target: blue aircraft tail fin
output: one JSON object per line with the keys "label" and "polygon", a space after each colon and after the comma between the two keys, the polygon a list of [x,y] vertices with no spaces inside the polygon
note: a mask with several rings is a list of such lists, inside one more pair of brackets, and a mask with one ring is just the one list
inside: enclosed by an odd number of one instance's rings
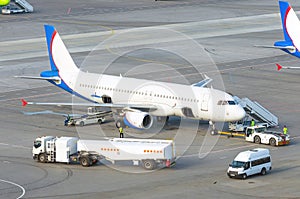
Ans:
{"label": "blue aircraft tail fin", "polygon": [[49,25],[45,25],[45,33],[46,35],[47,45],[49,57],[51,69],[53,71],[58,71],[61,73],[65,73],[76,72],[79,70],[72,58],[66,47],[60,37],[57,31],[54,27],[54,26]]}
{"label": "blue aircraft tail fin", "polygon": [[280,14],[281,14],[282,27],[285,41],[290,42],[292,41],[287,31],[286,24],[287,17],[289,13],[290,12],[294,12],[292,8],[288,2],[283,1],[279,1]]}

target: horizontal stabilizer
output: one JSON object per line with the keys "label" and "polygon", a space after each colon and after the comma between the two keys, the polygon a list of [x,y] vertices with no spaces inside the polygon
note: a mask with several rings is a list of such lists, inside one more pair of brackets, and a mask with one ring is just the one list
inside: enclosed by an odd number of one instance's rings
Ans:
{"label": "horizontal stabilizer", "polygon": [[59,84],[61,82],[61,78],[57,76],[53,77],[45,77],[29,76],[13,76],[16,78],[30,79],[43,80],[51,80]]}
{"label": "horizontal stabilizer", "polygon": [[193,86],[200,87],[204,87],[212,81],[212,79],[205,75],[204,74],[205,78],[205,79],[197,83],[191,85]]}
{"label": "horizontal stabilizer", "polygon": [[254,45],[254,47],[268,48],[281,49],[288,50],[294,52],[292,51],[296,51],[296,48],[293,46],[274,46],[260,45]]}

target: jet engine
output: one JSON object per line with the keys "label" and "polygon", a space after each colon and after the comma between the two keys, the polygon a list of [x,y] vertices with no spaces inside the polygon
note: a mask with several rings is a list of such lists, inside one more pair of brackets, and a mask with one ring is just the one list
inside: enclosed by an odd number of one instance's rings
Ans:
{"label": "jet engine", "polygon": [[142,129],[148,129],[152,126],[153,122],[153,117],[147,113],[143,112],[126,112],[123,118],[124,124],[128,126],[128,127]]}

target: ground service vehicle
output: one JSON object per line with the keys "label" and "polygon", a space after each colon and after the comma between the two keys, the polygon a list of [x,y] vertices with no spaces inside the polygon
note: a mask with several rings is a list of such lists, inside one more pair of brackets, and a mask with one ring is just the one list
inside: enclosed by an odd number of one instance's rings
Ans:
{"label": "ground service vehicle", "polygon": [[88,115],[84,115],[82,116],[77,118],[75,117],[70,118],[68,122],[67,123],[68,126],[73,125],[78,125],[82,127],[83,126],[90,124],[96,124],[96,123],[100,124],[104,122],[105,121],[105,117],[101,116],[93,115],[94,116]]}
{"label": "ground service vehicle", "polygon": [[70,117],[68,120],[68,117],[65,121],[65,125],[68,126],[75,125],[84,126],[90,124],[96,124],[96,123],[100,124],[104,122],[105,120],[105,116],[111,115],[113,113],[110,111],[99,111],[94,107],[89,107],[88,110],[87,114],[83,115],[79,117]]}
{"label": "ground service vehicle", "polygon": [[227,173],[228,177],[232,178],[234,177],[238,178],[239,177],[245,179],[249,176],[251,175],[258,174],[264,175],[269,171],[272,169],[271,161],[271,157],[268,149],[258,148],[250,150],[242,152],[241,152],[235,157],[233,161],[229,166]]}
{"label": "ground service vehicle", "polygon": [[76,137],[64,137],[45,136],[36,138],[32,151],[34,159],[40,162],[56,162],[67,163],[78,162],[83,166],[87,167],[96,163],[103,158],[113,163],[116,161],[130,161],[135,165],[141,165],[146,169],[154,169],[159,165],[165,167],[169,167],[175,163],[175,143],[171,140],[138,139],[119,138],[100,140],[81,140]]}
{"label": "ground service vehicle", "polygon": [[2,8],[2,14],[6,15],[20,13],[24,13],[33,12],[34,9],[33,8],[31,4],[30,4],[25,0],[14,0],[13,3],[14,4],[9,4],[3,7]]}
{"label": "ground service vehicle", "polygon": [[251,127],[247,127],[245,133],[245,140],[249,142],[252,142],[260,144],[261,143],[265,144],[269,144],[273,146],[277,146],[289,144],[290,141],[289,136],[289,135],[281,133],[282,132],[267,131],[265,126],[255,126]]}
{"label": "ground service vehicle", "polygon": [[[251,126],[251,120],[238,120],[240,121],[233,122],[229,122],[229,130],[231,131],[242,132],[246,130],[246,128]],[[269,127],[268,123],[264,123],[260,122],[255,124],[258,126],[266,126],[267,128]]]}

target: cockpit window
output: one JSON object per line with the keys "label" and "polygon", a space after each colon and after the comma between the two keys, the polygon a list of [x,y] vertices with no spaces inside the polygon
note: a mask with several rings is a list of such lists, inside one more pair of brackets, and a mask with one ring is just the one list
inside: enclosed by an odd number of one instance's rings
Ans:
{"label": "cockpit window", "polygon": [[234,101],[228,101],[229,105],[236,105],[236,102]]}
{"label": "cockpit window", "polygon": [[230,100],[230,101],[221,100],[219,101],[218,101],[217,105],[229,105],[227,104],[231,105],[235,105],[238,104],[234,101]]}

